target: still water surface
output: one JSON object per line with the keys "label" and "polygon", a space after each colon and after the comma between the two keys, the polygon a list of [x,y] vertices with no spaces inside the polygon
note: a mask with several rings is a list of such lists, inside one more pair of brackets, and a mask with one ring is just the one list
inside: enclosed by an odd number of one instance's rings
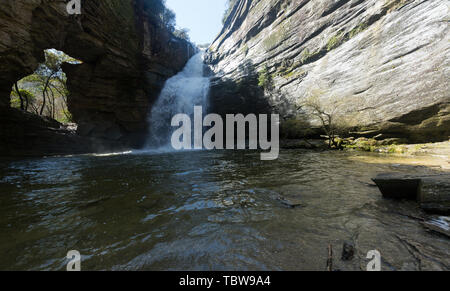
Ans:
{"label": "still water surface", "polygon": [[[382,270],[450,269],[450,239],[426,232],[415,217],[422,215],[414,202],[383,200],[377,188],[369,180],[379,172],[431,173],[429,168],[365,162],[365,155],[356,153],[314,152],[298,150],[282,151],[278,161],[259,161],[259,152],[228,152],[230,151],[149,154],[139,153],[121,155],[57,157],[0,162],[0,270],[65,270],[67,251],[74,249],[82,253],[82,270],[326,270],[327,246],[332,243],[335,252],[334,267],[341,270],[365,270],[367,251],[377,249],[382,253]],[[343,241],[353,242],[358,250],[352,262],[341,262],[340,257]],[[302,205],[291,209],[279,200],[285,199]]]}

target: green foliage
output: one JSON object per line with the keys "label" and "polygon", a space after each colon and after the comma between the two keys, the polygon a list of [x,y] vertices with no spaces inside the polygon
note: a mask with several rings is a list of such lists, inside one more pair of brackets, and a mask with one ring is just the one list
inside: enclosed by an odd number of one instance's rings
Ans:
{"label": "green foliage", "polygon": [[175,29],[174,33],[173,33],[175,37],[186,40],[186,41],[190,41],[189,33],[189,29],[185,28],[181,29]]}
{"label": "green foliage", "polygon": [[[186,29],[176,29],[176,16],[174,12],[170,9],[166,7],[166,0],[146,0],[143,2],[144,6],[143,9],[155,23],[159,23],[162,28],[165,28],[176,37],[189,41],[188,30]],[[119,0],[122,2],[126,2],[127,1]]]}
{"label": "green foliage", "polygon": [[363,22],[355,27],[350,31],[349,32],[344,34],[345,33],[340,32],[330,38],[327,44],[327,50],[330,51],[340,46],[340,45],[354,37],[361,32],[368,28],[368,24],[367,22]]}
{"label": "green foliage", "polygon": [[300,58],[301,65],[307,64],[311,62],[311,61],[315,59],[320,55],[321,51],[319,50],[312,53],[310,52],[308,48],[307,48],[302,52],[301,56],[301,60]]}
{"label": "green foliage", "polygon": [[62,116],[58,121],[62,123],[71,123],[73,122],[73,118],[71,113],[66,109],[61,110]]}
{"label": "green foliage", "polygon": [[161,15],[162,21],[164,25],[169,31],[173,33],[175,30],[176,21],[176,17],[175,13],[171,10],[167,8],[161,13]]}
{"label": "green foliage", "polygon": [[327,50],[330,51],[333,49],[334,49],[341,45],[344,41],[344,36],[342,33],[338,33],[330,38],[327,44]]}
{"label": "green foliage", "polygon": [[270,90],[272,87],[272,77],[269,72],[269,70],[267,66],[263,66],[265,67],[259,72],[258,73],[258,86],[262,88]]}
{"label": "green foliage", "polygon": [[362,23],[360,24],[351,30],[348,34],[348,39],[350,39],[357,35],[358,34],[363,31],[368,27],[367,23]]}
{"label": "green foliage", "polygon": [[401,8],[407,4],[410,0],[393,0],[389,1],[389,0],[384,4],[383,9],[387,9],[387,12],[391,12]]}
{"label": "green foliage", "polygon": [[[21,108],[21,103],[19,95],[14,89],[11,93],[11,107],[19,109]],[[19,89],[20,95],[30,103],[30,102],[34,102],[36,98],[35,97],[32,92],[29,91],[25,89]]]}
{"label": "green foliage", "polygon": [[[11,106],[22,110],[22,102],[23,104],[23,110],[39,115],[47,116],[55,119],[61,122],[71,122],[71,116],[67,108],[67,97],[69,94],[66,84],[67,78],[65,74],[62,70],[61,65],[66,62],[79,65],[80,61],[74,59],[62,52],[51,49],[45,51],[45,55],[46,59],[44,63],[40,64],[35,73],[24,78],[18,82],[20,96],[17,93],[14,87],[11,93]],[[19,100],[21,95],[23,101]]]}

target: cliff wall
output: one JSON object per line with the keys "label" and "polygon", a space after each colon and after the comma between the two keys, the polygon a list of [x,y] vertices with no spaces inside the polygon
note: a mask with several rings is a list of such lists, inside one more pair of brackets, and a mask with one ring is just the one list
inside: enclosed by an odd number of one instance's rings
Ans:
{"label": "cliff wall", "polygon": [[316,98],[325,109],[337,112],[345,118],[345,122],[356,131],[377,135],[381,132],[386,137],[404,137],[412,141],[447,140],[450,134],[450,86],[448,81],[450,74],[450,53],[449,6],[446,0],[280,0],[238,0],[226,22],[223,30],[211,46],[208,62],[216,77],[211,90],[212,110],[222,113],[238,111],[268,111],[280,113],[285,121],[304,119],[313,127],[319,127],[319,120],[310,116],[305,105],[311,98]]}

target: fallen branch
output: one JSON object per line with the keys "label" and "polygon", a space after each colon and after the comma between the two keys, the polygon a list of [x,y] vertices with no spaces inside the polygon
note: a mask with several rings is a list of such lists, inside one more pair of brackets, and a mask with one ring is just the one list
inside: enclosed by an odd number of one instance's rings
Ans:
{"label": "fallen branch", "polygon": [[332,245],[331,243],[328,247],[328,254],[327,267],[327,271],[330,271],[330,273],[333,269],[333,254]]}

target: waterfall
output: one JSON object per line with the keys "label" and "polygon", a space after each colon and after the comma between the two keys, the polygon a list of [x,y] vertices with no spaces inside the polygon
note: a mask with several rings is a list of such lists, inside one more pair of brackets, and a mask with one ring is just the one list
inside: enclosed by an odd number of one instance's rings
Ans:
{"label": "waterfall", "polygon": [[174,130],[171,126],[171,120],[173,116],[180,113],[184,113],[192,116],[194,112],[194,106],[202,106],[206,109],[210,81],[208,77],[204,77],[204,72],[203,51],[192,57],[181,72],[166,81],[165,85],[158,99],[152,108],[148,119],[150,132],[147,142],[147,148],[159,149],[166,148],[171,148],[170,143],[171,136]]}

